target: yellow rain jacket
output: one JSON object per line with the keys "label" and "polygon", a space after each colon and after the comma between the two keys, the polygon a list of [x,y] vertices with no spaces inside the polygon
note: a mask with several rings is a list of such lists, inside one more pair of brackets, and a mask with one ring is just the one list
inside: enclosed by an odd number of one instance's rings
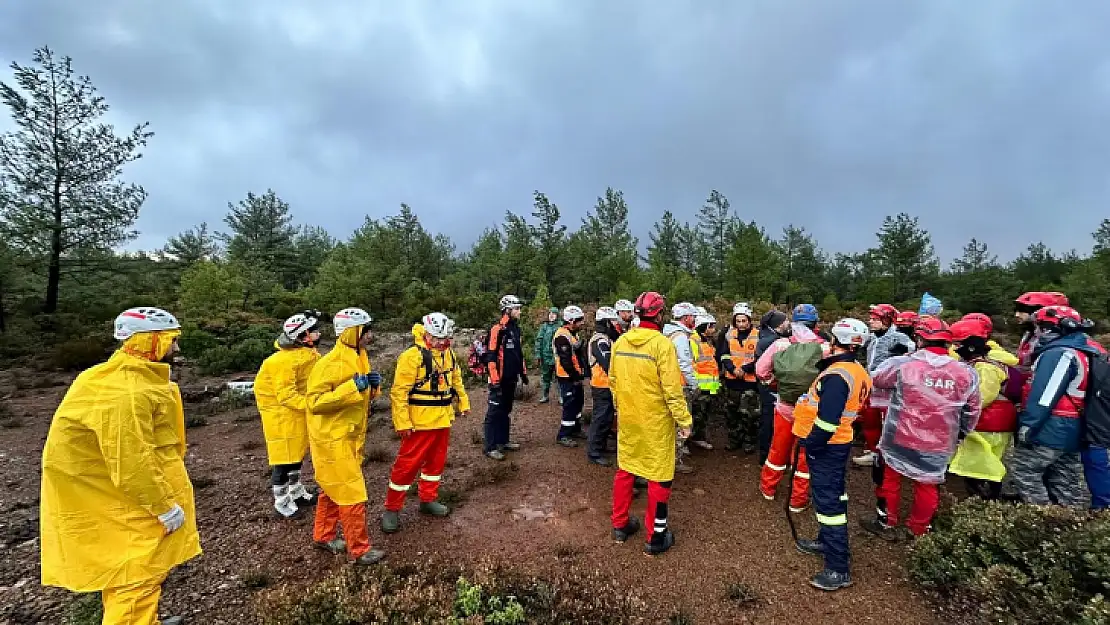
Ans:
{"label": "yellow rain jacket", "polygon": [[[1013,439],[1013,434],[1008,432],[971,432],[957,449],[949,468],[952,473],[966,477],[1001,482],[1006,474],[1006,469],[1002,459]],[[973,364],[978,375],[982,406],[985,409],[997,399],[1006,380],[1007,372],[1002,368],[989,362],[980,361]],[[992,349],[988,357],[994,360],[994,353],[999,350]]]}
{"label": "yellow rain jacket", "polygon": [[618,425],[618,465],[621,469],[651,481],[662,482],[673,480],[675,467],[676,427],[690,427],[692,422],[683,391],[683,380],[674,346],[660,331],[637,326],[623,335],[613,344],[609,375],[614,404],[620,414]]}
{"label": "yellow rain jacket", "polygon": [[316,482],[330,499],[340,505],[353,505],[367,501],[368,497],[361,465],[370,402],[380,391],[372,389],[359,392],[352,377],[356,374],[368,374],[372,369],[366,352],[357,348],[360,327],[344,329],[333,349],[316,363],[309,376],[307,390],[308,417],[307,426]]}
{"label": "yellow rain jacket", "polygon": [[307,389],[309,374],[321,355],[313,348],[304,346],[283,347],[278,343],[274,344],[278,350],[264,361],[255,379],[254,392],[261,419],[267,447],[268,461],[271,466],[298,463],[302,461],[309,448],[307,428]]}
{"label": "yellow rain jacket", "polygon": [[[155,361],[164,356],[177,332],[135,334],[108,361],[87,370],[76,378],[53,417],[43,452],[42,463],[40,531],[42,584],[84,593],[140,583],[160,583],[173,567],[201,554],[192,487],[184,463],[186,449],[183,407],[179,388],[170,379],[170,365]],[[157,517],[171,510],[176,503],[185,511],[185,524],[169,536]]]}
{"label": "yellow rain jacket", "polygon": [[[456,356],[451,349],[439,352],[427,348],[424,339],[425,330],[422,324],[415,324],[412,330],[415,343],[400,355],[396,365],[395,376],[390,395],[393,422],[396,431],[441,429],[450,427],[455,417],[456,405],[459,412],[470,411],[470,402],[464,386]],[[425,365],[425,351],[434,371],[427,371]]]}

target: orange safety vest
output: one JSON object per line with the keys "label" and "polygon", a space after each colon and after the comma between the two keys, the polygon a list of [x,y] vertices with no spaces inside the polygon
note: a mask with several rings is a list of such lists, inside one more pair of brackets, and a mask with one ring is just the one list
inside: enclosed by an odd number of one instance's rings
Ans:
{"label": "orange safety vest", "polygon": [[577,372],[582,373],[583,371],[579,359],[579,352],[581,345],[581,341],[566,326],[562,326],[555,333],[552,340],[552,349],[555,354],[556,366],[556,376],[560,378],[571,378],[570,374],[563,367],[562,360],[554,346],[554,342],[559,336],[564,336],[570,341],[572,362]]}
{"label": "orange safety vest", "polygon": [[595,346],[602,341],[611,342],[608,336],[596,332],[591,338],[588,344],[588,360],[591,371],[591,387],[609,389],[609,378],[608,373],[596,359],[594,355]]}
{"label": "orange safety vest", "polygon": [[[839,375],[848,383],[850,391],[838,425],[828,442],[832,444],[851,443],[854,438],[853,423],[870,396],[872,385],[871,377],[863,366],[855,361],[834,363],[820,373],[811,386],[808,392],[798,399],[793,413],[794,419],[792,433],[802,439],[809,435],[817,420],[819,400],[817,389],[823,378],[830,375]],[[817,426],[825,429],[825,424]]]}
{"label": "orange safety vest", "polygon": [[742,341],[739,340],[737,331],[734,327],[729,329],[726,335],[730,352],[722,357],[731,360],[735,366],[736,374],[725,371],[725,378],[735,380],[739,379],[748,382],[756,382],[756,377],[754,373],[745,373],[740,370],[742,366],[750,364],[756,360],[755,354],[758,342],[758,333],[752,330],[747,338]]}
{"label": "orange safety vest", "polygon": [[706,341],[696,332],[690,335],[691,346],[694,357],[693,367],[699,388],[715,394],[719,385],[719,370],[715,355],[715,349],[711,342]]}

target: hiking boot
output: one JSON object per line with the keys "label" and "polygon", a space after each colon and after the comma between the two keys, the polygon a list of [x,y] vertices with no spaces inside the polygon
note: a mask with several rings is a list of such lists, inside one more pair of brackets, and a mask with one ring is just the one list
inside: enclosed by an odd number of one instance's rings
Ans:
{"label": "hiking boot", "polygon": [[589,456],[588,461],[593,464],[604,467],[611,467],[613,463],[607,458],[603,456]]}
{"label": "hiking boot", "polygon": [[657,533],[652,536],[652,540],[645,545],[644,550],[645,554],[652,556],[661,555],[670,549],[675,544],[675,538],[672,530],[667,530],[661,535]]}
{"label": "hiking boot", "polygon": [[337,538],[327,542],[314,542],[315,546],[334,555],[344,554],[346,550],[346,542],[341,538]]}
{"label": "hiking boot", "polygon": [[874,466],[876,455],[871,451],[866,451],[865,453],[852,459],[852,463],[856,466],[863,467],[869,467]]}
{"label": "hiking boot", "polygon": [[557,439],[557,444],[567,448],[574,448],[578,446],[577,442],[570,437],[562,437]]}
{"label": "hiking boot", "polygon": [[707,441],[703,440],[692,440],[691,444],[704,450],[713,450],[713,445]]}
{"label": "hiking boot", "polygon": [[419,512],[423,514],[435,517],[445,517],[449,515],[451,511],[449,507],[437,501],[431,502],[422,502],[419,507]]}
{"label": "hiking boot", "polygon": [[387,534],[396,533],[400,528],[400,523],[399,512],[387,510],[382,515],[380,523],[382,531]]}
{"label": "hiking boot", "polygon": [[861,527],[868,532],[877,536],[887,542],[894,543],[901,541],[902,536],[897,527],[888,526],[877,518],[867,520],[860,520]]}
{"label": "hiking boot", "polygon": [[615,542],[620,543],[626,542],[630,537],[634,535],[640,530],[641,526],[639,519],[631,517],[623,528],[612,528],[612,537]]}
{"label": "hiking boot", "polygon": [[545,395],[545,396],[541,397],[538,402],[540,404],[546,404],[550,402],[549,397]]}
{"label": "hiking boot", "polygon": [[185,621],[184,617],[180,616],[171,617],[165,618],[160,621],[162,625],[184,625]]}
{"label": "hiking boot", "polygon": [[513,442],[509,442],[501,446],[501,452],[515,452],[521,450],[521,444]]}
{"label": "hiking boot", "polygon": [[683,463],[677,463],[675,467],[675,472],[679,474],[683,474],[687,475],[695,472],[695,468],[693,466]]}
{"label": "hiking boot", "polygon": [[843,573],[826,569],[813,577],[810,582],[811,585],[821,590],[830,592],[851,586],[853,582],[852,581],[849,573]]}
{"label": "hiking boot", "polygon": [[803,512],[810,507],[810,503],[811,502],[807,501],[800,505],[791,504],[789,507],[789,511],[794,514],[798,514]]}
{"label": "hiking boot", "polygon": [[353,564],[361,566],[369,566],[377,564],[386,558],[386,554],[384,551],[376,549],[372,549],[353,561]]}
{"label": "hiking boot", "polygon": [[742,450],[744,454],[749,455],[756,453],[756,445],[749,443],[747,443],[742,446]]}
{"label": "hiking boot", "polygon": [[824,555],[823,547],[820,542],[816,540],[798,539],[795,544],[797,550],[801,553],[808,555],[820,557]]}
{"label": "hiking boot", "polygon": [[759,491],[761,495],[765,500],[770,501],[774,501],[777,495],[773,492],[769,493],[764,492],[760,487]]}
{"label": "hiking boot", "polygon": [[503,452],[495,449],[485,453],[486,457],[497,461],[501,461],[505,460],[505,456]]}

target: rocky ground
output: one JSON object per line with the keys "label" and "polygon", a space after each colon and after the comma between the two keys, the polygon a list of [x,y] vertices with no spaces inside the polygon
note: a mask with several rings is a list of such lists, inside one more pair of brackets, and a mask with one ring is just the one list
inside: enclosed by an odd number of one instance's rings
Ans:
{"label": "rocky ground", "polygon": [[[586,464],[583,449],[567,450],[554,444],[559,405],[523,402],[517,410],[512,433],[524,448],[506,463],[496,464],[481,456],[480,439],[486,392],[474,390],[475,415],[456,421],[443,490],[458,507],[445,521],[419,518],[411,501],[403,516],[403,531],[387,538],[376,528],[392,459],[398,446],[385,410],[374,416],[368,437],[365,473],[369,487],[372,540],[387,551],[392,566],[435,558],[465,566],[491,562],[505,564],[531,574],[549,575],[572,565],[598,572],[665,604],[669,613],[681,612],[689,623],[893,623],[912,625],[938,622],[926,601],[906,580],[901,564],[906,546],[890,546],[863,533],[854,522],[869,515],[872,505],[868,473],[853,469],[850,478],[854,587],[828,596],[806,584],[821,562],[794,551],[781,502],[765,502],[757,492],[757,457],[718,450],[695,454],[696,474],[676,478],[671,509],[677,547],[656,560],[642,555],[639,539],[620,546],[610,541],[608,519],[612,470]],[[311,519],[281,521],[272,516],[267,467],[259,420],[252,404],[214,412],[209,399],[187,405],[187,417],[203,416],[207,424],[189,429],[188,467],[194,482],[204,555],[175,572],[164,586],[163,613],[189,615],[192,623],[248,625],[261,622],[257,606],[274,588],[298,588],[346,566],[342,560],[311,549]],[[38,534],[39,460],[51,415],[72,376],[25,371],[0,372],[0,400],[5,406],[0,441],[0,624],[61,623],[74,597],[69,592],[39,586]],[[811,513],[799,515],[802,532],[813,535],[817,527]],[[221,381],[189,379],[182,384],[217,387]],[[737,593],[753,599],[738,606]],[[723,431],[714,432],[714,442],[723,443]],[[633,508],[642,516],[644,497]]]}

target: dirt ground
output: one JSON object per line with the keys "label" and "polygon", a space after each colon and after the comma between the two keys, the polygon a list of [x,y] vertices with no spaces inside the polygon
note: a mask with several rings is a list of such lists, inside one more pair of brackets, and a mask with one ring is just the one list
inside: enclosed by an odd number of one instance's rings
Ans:
{"label": "dirt ground", "polygon": [[[366,464],[372,541],[388,552],[391,565],[417,561],[433,556],[466,566],[483,561],[503,562],[538,575],[565,567],[569,558],[685,612],[695,623],[891,623],[921,625],[939,622],[924,597],[907,582],[901,564],[906,546],[890,546],[866,535],[855,523],[873,510],[868,473],[853,469],[849,479],[854,588],[826,595],[809,587],[806,580],[820,568],[820,561],[794,551],[781,502],[765,502],[757,491],[759,467],[755,456],[715,450],[695,453],[696,474],[676,478],[670,513],[677,546],[654,560],[641,553],[641,537],[620,546],[610,541],[608,521],[612,470],[587,464],[583,449],[564,449],[553,442],[559,419],[557,403],[537,405],[534,400],[517,405],[512,435],[524,448],[510,457],[517,469],[499,483],[469,488],[466,501],[445,521],[418,517],[413,496],[405,510],[402,532],[386,537],[377,527],[392,458],[398,446],[386,414],[374,415],[366,446],[386,459]],[[177,570],[164,585],[163,614],[187,614],[191,623],[247,625],[260,622],[256,609],[260,594],[283,585],[305,585],[345,566],[342,560],[312,549],[310,518],[282,522],[272,515],[267,466],[260,425],[252,406],[208,416],[209,425],[189,429],[187,465],[195,484],[203,556]],[[0,372],[0,398],[16,417],[0,436],[0,624],[60,623],[73,594],[39,586],[38,511],[41,450],[52,413],[72,376],[26,372]],[[481,456],[480,438],[486,391],[473,390],[474,415],[456,421],[443,488],[457,490],[494,463]],[[739,582],[756,591],[760,601],[749,607],[738,607],[726,597],[729,585]],[[814,534],[817,526],[811,512],[799,516],[803,533]],[[724,444],[724,431],[713,431],[712,442]],[[636,515],[643,515],[644,496],[633,505]],[[261,573],[268,588],[252,591]],[[198,406],[186,405],[187,415]]]}

